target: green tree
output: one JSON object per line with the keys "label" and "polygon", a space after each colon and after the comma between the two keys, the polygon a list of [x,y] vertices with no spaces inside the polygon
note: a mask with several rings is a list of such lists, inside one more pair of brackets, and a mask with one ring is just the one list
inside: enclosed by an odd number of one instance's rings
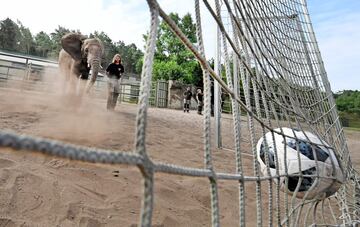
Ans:
{"label": "green tree", "polygon": [[[54,32],[50,33],[50,35],[52,42],[51,50],[49,54],[50,55],[49,57],[57,59],[60,51],[61,49],[61,45],[60,41],[63,36],[68,33],[71,32],[70,30],[61,26],[58,26],[58,27]],[[71,31],[74,32],[76,31]]]}
{"label": "green tree", "polygon": [[343,126],[348,127],[355,127],[360,128],[360,91],[344,90],[344,91],[334,94],[338,111],[339,111],[339,116]]}
{"label": "green tree", "polygon": [[36,55],[37,55],[41,57],[47,58],[49,53],[54,45],[49,35],[42,31],[35,36],[35,41],[36,47],[35,45]]}
{"label": "green tree", "polygon": [[28,55],[31,54],[35,54],[35,43],[32,34],[29,29],[30,28],[25,27],[20,21],[17,21],[18,26],[19,26],[18,49],[20,52]]}
{"label": "green tree", "polygon": [[94,34],[90,34],[90,37],[95,37],[100,39],[103,43],[105,52],[104,56],[103,65],[105,67],[110,63],[111,63],[113,56],[118,53],[122,56],[122,63],[124,66],[126,72],[129,73],[138,73],[137,67],[138,61],[140,61],[143,55],[143,52],[137,48],[135,44],[126,45],[124,41],[119,41],[114,43],[108,36],[108,35],[103,32],[99,32],[95,31]]}
{"label": "green tree", "polygon": [[[8,18],[0,22],[0,49],[48,58],[57,59],[61,48],[60,40],[67,33],[72,32],[81,34],[81,30],[71,30],[61,26],[59,26],[49,35],[42,31],[33,36],[29,28],[25,27],[19,20],[16,24],[15,22]],[[102,66],[105,67],[111,62],[113,57],[117,53],[121,53],[126,72],[137,73],[141,71],[143,52],[137,48],[135,44],[126,45],[123,41],[113,42],[107,34],[103,32],[95,31],[94,33],[90,33],[89,38],[99,38],[102,42],[104,46],[104,55],[102,61]]]}
{"label": "green tree", "polygon": [[153,75],[154,73],[153,79],[156,80],[180,80],[185,77],[184,70],[180,67],[182,66],[178,65],[175,61],[165,61],[155,60],[153,67]]}
{"label": "green tree", "polygon": [[[154,65],[154,79],[174,79],[199,86],[202,81],[202,71],[200,65],[192,54],[183,44],[179,38],[174,34],[166,23],[163,20],[160,24],[158,32]],[[169,15],[172,19],[192,43],[195,45],[197,41],[196,36],[196,27],[189,13],[181,17],[176,13],[171,13]],[[148,35],[143,35],[146,40]],[[169,75],[173,73],[175,75]]]}
{"label": "green tree", "polygon": [[120,53],[123,59],[123,62],[126,72],[133,73],[138,73],[140,72],[138,68],[140,63],[142,62],[143,52],[137,48],[137,47],[134,43],[127,45],[126,46],[124,42],[118,42],[119,53]]}
{"label": "green tree", "polygon": [[344,112],[359,114],[360,117],[360,91],[355,90],[355,91],[350,90],[346,90],[341,93],[342,94],[337,94],[335,95],[337,107],[339,111]]}
{"label": "green tree", "polygon": [[142,55],[141,59],[140,57],[136,63],[135,68],[135,72],[138,74],[140,74],[142,70],[143,62],[144,58]]}
{"label": "green tree", "polygon": [[18,39],[20,32],[18,25],[9,18],[6,18],[6,19],[0,22],[0,48],[4,50],[12,51],[16,51],[18,48]]}

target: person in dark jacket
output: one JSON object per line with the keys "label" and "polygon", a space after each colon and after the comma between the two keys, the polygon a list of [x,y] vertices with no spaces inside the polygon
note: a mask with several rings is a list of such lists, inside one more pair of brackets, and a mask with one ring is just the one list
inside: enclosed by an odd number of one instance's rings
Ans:
{"label": "person in dark jacket", "polygon": [[113,62],[109,64],[106,70],[106,73],[108,77],[108,90],[107,109],[110,110],[114,110],[116,105],[117,101],[120,91],[121,76],[124,72],[124,68],[122,64],[121,63],[121,58],[120,54],[115,54],[113,58]]}
{"label": "person in dark jacket", "polygon": [[186,90],[183,94],[184,100],[184,112],[188,112],[189,113],[190,106],[192,94],[190,86],[189,88],[188,86]]}
{"label": "person in dark jacket", "polygon": [[198,109],[197,113],[200,115],[202,115],[203,101],[203,94],[201,89],[197,89],[197,92],[196,97],[198,105]]}

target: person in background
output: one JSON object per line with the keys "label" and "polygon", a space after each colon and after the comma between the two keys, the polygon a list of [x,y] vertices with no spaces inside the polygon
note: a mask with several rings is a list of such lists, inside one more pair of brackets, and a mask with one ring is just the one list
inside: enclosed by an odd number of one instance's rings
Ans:
{"label": "person in background", "polygon": [[120,87],[121,77],[122,73],[124,73],[124,68],[121,62],[121,58],[120,54],[115,54],[113,58],[113,62],[109,64],[106,70],[106,74],[108,78],[108,93],[107,106],[107,110],[109,110],[113,111],[115,108],[120,91]]}
{"label": "person in background", "polygon": [[197,113],[200,115],[202,115],[203,101],[203,94],[201,89],[197,89],[197,92],[196,97],[198,105],[198,109]]}
{"label": "person in background", "polygon": [[224,89],[221,89],[221,96],[220,94],[221,100],[221,112],[223,112],[224,108],[225,101],[227,97],[227,94]]}
{"label": "person in background", "polygon": [[188,112],[189,113],[190,106],[192,94],[190,86],[189,88],[188,86],[186,90],[183,94],[184,100],[184,112]]}

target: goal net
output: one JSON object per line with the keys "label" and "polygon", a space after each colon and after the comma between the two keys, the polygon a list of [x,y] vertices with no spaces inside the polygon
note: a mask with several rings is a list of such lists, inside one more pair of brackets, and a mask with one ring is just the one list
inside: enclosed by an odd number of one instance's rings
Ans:
{"label": "goal net", "polygon": [[[170,18],[156,0],[147,0],[151,14],[151,20],[144,58],[136,123],[135,147],[133,152],[117,152],[73,145],[53,140],[0,131],[0,146],[29,151],[36,151],[55,156],[90,162],[136,165],[140,170],[144,179],[141,215],[139,219],[140,226],[151,226],[153,214],[155,174],[159,172],[194,177],[208,178],[211,198],[211,226],[221,226],[220,215],[219,182],[229,180],[237,183],[238,193],[234,195],[238,202],[238,226],[246,226],[250,221],[258,226],[309,226],[356,225],[360,220],[360,184],[358,172],[353,168],[343,129],[337,112],[335,103],[308,12],[305,0],[215,0],[211,2],[195,0],[193,6],[189,6],[189,10],[195,9],[197,32],[197,44],[193,45]],[[146,139],[147,113],[151,88],[152,71],[157,35],[160,19],[166,22],[175,34],[194,55],[202,66],[203,72],[204,96],[203,135],[204,168],[193,168],[152,161],[147,152]],[[217,96],[220,89],[229,95],[231,99],[233,138],[217,138],[233,142],[230,146],[220,152],[233,152],[236,169],[231,173],[218,172],[213,164],[213,137],[212,118],[220,124],[219,117],[211,118],[211,84],[213,80],[218,87],[213,95]],[[205,10],[218,27],[217,43],[219,55],[214,68],[210,67],[205,52],[201,18]],[[250,198],[256,205],[256,210],[251,210],[246,204]],[[247,190],[248,184],[255,184],[255,192]],[[251,171],[245,171],[245,165],[250,165]],[[256,216],[256,221],[249,219]],[[222,79],[222,73],[227,79]]]}

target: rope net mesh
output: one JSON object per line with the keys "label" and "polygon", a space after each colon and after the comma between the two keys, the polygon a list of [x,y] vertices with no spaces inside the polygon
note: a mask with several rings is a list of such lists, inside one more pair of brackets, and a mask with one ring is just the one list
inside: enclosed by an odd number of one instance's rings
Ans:
{"label": "rope net mesh", "polygon": [[[223,180],[231,180],[238,183],[238,209],[239,226],[245,226],[249,219],[248,213],[255,213],[257,226],[342,225],[356,225],[360,219],[360,177],[352,165],[343,130],[337,113],[335,104],[311,23],[305,0],[216,0],[210,4],[207,0],[203,1],[203,10],[209,11],[218,27],[221,60],[227,80],[222,80],[220,74],[210,67],[206,58],[201,23],[201,10],[199,0],[194,0],[198,42],[196,46],[191,43],[155,0],[148,0],[151,17],[151,21],[145,53],[138,107],[136,135],[134,152],[115,152],[93,148],[77,146],[53,140],[0,131],[0,146],[30,151],[36,151],[51,155],[90,162],[137,165],[143,176],[143,193],[140,226],[151,226],[154,197],[154,176],[156,172],[208,178],[210,186],[212,226],[220,226],[219,182]],[[203,69],[204,99],[204,168],[197,169],[155,162],[148,156],[146,148],[146,125],[151,85],[152,69],[157,33],[160,17],[164,20],[177,36],[199,61]],[[232,173],[223,173],[216,170],[212,162],[211,135],[211,80],[215,81],[231,98],[233,138],[222,138],[233,143],[229,149],[234,151],[236,170]],[[299,157],[302,146],[310,147],[316,164],[313,172],[299,171],[304,164]],[[336,191],[327,191],[311,197],[309,192],[318,187],[324,179],[332,185],[338,184],[336,175],[339,170],[343,178],[340,188]],[[298,169],[297,173],[289,173],[288,162],[281,163],[289,155],[288,141],[292,141],[296,153]],[[327,177],[320,173],[322,153],[319,149],[333,151],[329,166],[334,170]],[[256,211],[247,209],[246,200],[252,196],[256,202]],[[308,131],[318,139],[317,141],[297,137],[301,134],[310,138]],[[251,171],[244,171],[244,162],[250,159]],[[247,184],[255,184],[255,192],[246,191]],[[302,182],[309,181],[313,182],[305,191],[302,187]],[[258,156],[258,141],[262,137],[261,152]],[[282,146],[278,148],[276,138],[283,138]],[[292,184],[292,193],[284,193],[284,187],[289,188]],[[302,192],[302,198],[295,197]],[[287,133],[285,128],[290,129],[291,133]],[[262,159],[264,166],[259,164]]]}

